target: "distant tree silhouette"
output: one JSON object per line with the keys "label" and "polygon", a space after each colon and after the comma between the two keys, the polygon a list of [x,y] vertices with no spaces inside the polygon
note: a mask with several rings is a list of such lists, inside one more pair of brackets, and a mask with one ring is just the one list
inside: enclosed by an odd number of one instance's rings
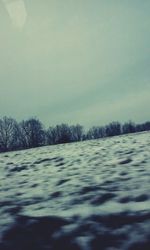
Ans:
{"label": "distant tree silhouette", "polygon": [[144,123],[143,126],[143,130],[145,131],[149,131],[150,129],[150,122],[148,121]]}
{"label": "distant tree silhouette", "polygon": [[58,143],[57,142],[57,132],[55,128],[56,127],[49,127],[47,131],[46,132],[46,144],[51,145]]}
{"label": "distant tree silhouette", "polygon": [[88,130],[87,135],[87,139],[96,139],[105,137],[105,127],[102,127],[94,126]]}
{"label": "distant tree silhouette", "polygon": [[47,136],[47,141],[49,145],[56,144],[71,142],[71,131],[70,127],[66,124],[59,124],[61,125],[57,125],[54,127],[49,127],[49,129],[48,129],[46,134]]}
{"label": "distant tree silhouette", "polygon": [[136,125],[131,121],[128,122],[124,124],[123,124],[122,128],[122,132],[123,134],[132,133],[136,132]]}
{"label": "distant tree silhouette", "polygon": [[149,131],[150,129],[150,122],[146,122],[142,124],[136,124],[135,127],[136,132]]}
{"label": "distant tree silhouette", "polygon": [[45,145],[51,145],[63,143],[67,143],[85,140],[96,139],[124,134],[131,133],[146,131],[150,131],[150,123],[149,121],[140,124],[136,124],[131,121],[127,122],[122,125],[118,122],[113,122],[104,126],[94,126],[90,128],[86,133],[84,129],[80,124],[74,125],[69,126],[68,124],[63,124],[57,125],[53,127],[51,125],[46,131],[44,128],[42,123],[36,118],[31,118],[27,120],[24,120],[19,123],[12,118],[8,117],[4,117],[0,119],[0,152],[4,152],[12,150],[24,149],[42,146]]}
{"label": "distant tree silhouette", "polygon": [[105,130],[105,135],[107,136],[111,136],[120,135],[121,133],[121,124],[118,122],[113,122],[108,125],[106,125]]}
{"label": "distant tree silhouette", "polygon": [[136,124],[135,127],[136,132],[141,132],[145,130],[144,125],[145,124]]}
{"label": "distant tree silhouette", "polygon": [[1,151],[5,151],[12,150],[15,146],[17,143],[17,134],[14,132],[16,132],[17,124],[15,120],[11,118],[6,117],[2,117],[4,118],[0,119],[0,149]]}
{"label": "distant tree silhouette", "polygon": [[53,144],[66,143],[70,142],[81,141],[83,136],[83,128],[82,126],[78,124],[76,125],[70,126],[66,124],[61,124],[54,127],[49,127],[49,128],[46,133],[47,140],[47,144],[51,145]]}
{"label": "distant tree silhouette", "polygon": [[69,126],[70,125],[64,124],[59,124],[61,125],[57,125],[55,128],[57,137],[56,135],[56,143],[66,143],[71,142],[71,130]]}
{"label": "distant tree silhouette", "polygon": [[81,141],[83,139],[83,135],[84,131],[83,126],[82,126],[78,124],[76,125],[74,125],[70,127],[71,135],[71,141],[76,142],[77,141]]}
{"label": "distant tree silhouette", "polygon": [[20,132],[21,144],[26,148],[37,147],[41,146],[45,144],[45,132],[42,124],[39,120],[35,118],[31,118],[31,119],[24,121],[23,120],[20,124]]}

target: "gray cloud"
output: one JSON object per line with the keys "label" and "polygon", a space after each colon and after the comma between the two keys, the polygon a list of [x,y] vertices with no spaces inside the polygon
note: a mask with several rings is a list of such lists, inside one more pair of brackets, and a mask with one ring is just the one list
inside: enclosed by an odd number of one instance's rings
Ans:
{"label": "gray cloud", "polygon": [[150,105],[149,90],[150,73],[149,69],[150,61],[149,56],[150,33],[149,35],[150,18],[149,14],[150,2],[137,0],[107,1],[92,0],[80,1],[61,0],[47,1],[36,0],[31,1],[26,0],[26,4],[28,11],[28,21],[21,32],[13,28],[8,21],[6,12],[0,9],[0,25],[1,35],[0,50],[1,54],[0,61],[0,109],[0,115],[10,115],[18,119],[22,119],[27,117],[36,115],[47,124],[53,124],[61,122],[78,122],[87,125],[91,124],[108,122],[114,119],[123,120],[127,120],[132,118],[138,121],[149,119],[148,114],[148,106]]}

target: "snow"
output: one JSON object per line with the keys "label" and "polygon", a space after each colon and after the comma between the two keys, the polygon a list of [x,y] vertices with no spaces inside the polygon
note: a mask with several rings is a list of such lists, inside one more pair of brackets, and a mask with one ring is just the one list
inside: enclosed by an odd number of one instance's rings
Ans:
{"label": "snow", "polygon": [[0,154],[0,229],[1,237],[0,250],[40,249],[62,249],[62,244],[64,244],[64,249],[98,250],[103,249],[113,250],[118,249],[150,249],[150,237],[149,233],[150,221],[150,132],[131,134],[104,139],[67,144],[43,147],[35,149]]}

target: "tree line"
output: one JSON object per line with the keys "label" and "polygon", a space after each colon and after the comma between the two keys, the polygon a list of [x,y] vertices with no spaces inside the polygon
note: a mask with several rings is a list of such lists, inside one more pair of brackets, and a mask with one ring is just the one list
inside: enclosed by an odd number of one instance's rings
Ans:
{"label": "tree line", "polygon": [[42,146],[51,145],[74,142],[101,138],[114,136],[123,134],[139,132],[146,131],[150,131],[150,123],[149,121],[140,124],[136,124],[131,121],[122,124],[118,122],[114,122],[110,123],[105,126],[95,126],[91,127],[88,131],[85,131],[84,127],[78,124],[74,125],[62,124],[54,126],[51,126],[46,130],[40,120],[36,118],[32,118],[18,122],[14,119],[6,116],[0,119],[0,152],[33,148]]}

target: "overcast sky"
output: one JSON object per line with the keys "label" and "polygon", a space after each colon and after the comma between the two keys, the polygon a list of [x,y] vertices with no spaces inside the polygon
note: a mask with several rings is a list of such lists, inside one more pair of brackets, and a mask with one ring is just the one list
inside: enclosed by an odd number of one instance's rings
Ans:
{"label": "overcast sky", "polygon": [[36,116],[42,120],[46,125],[54,125],[58,123],[65,122],[70,124],[79,123],[86,126],[97,125],[102,125],[113,120],[126,121],[131,119],[136,122],[141,122],[150,119],[149,111],[150,103],[150,0],[144,0],[62,0],[0,0],[0,116],[11,116],[19,120]]}

